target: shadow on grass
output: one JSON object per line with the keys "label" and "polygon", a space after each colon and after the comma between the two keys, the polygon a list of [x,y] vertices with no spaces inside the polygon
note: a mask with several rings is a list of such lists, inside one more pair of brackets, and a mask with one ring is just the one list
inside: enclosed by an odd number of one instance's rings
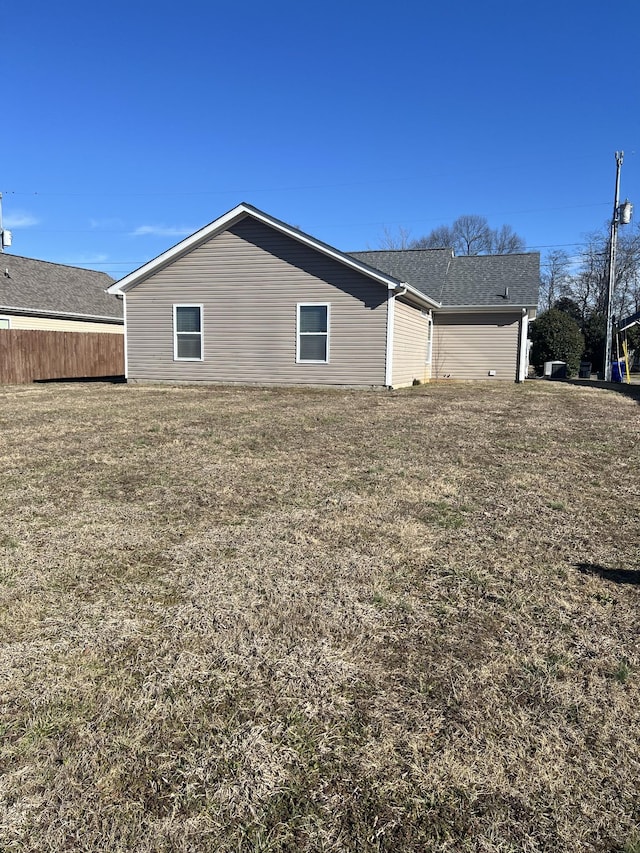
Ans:
{"label": "shadow on grass", "polygon": [[569,384],[585,387],[602,389],[614,391],[620,394],[630,397],[640,403],[640,384],[635,384],[638,376],[634,374],[634,384],[611,382],[607,382],[595,379],[579,379],[575,378],[554,380]]}
{"label": "shadow on grass", "polygon": [[126,382],[126,375],[106,375],[104,376],[63,377],[55,378],[34,379],[33,382],[37,384],[72,383],[100,383],[121,384]]}
{"label": "shadow on grass", "polygon": [[623,584],[640,585],[640,569],[609,569],[598,564],[586,563],[577,563],[576,566],[579,571],[584,574],[592,574],[615,583]]}

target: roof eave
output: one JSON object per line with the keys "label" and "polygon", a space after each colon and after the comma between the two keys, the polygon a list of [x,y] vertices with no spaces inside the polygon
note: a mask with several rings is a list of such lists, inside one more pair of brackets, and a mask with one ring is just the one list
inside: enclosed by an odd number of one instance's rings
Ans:
{"label": "roof eave", "polygon": [[490,304],[442,305],[439,309],[441,313],[460,313],[472,311],[477,312],[510,312],[536,309],[537,305],[533,303],[514,303],[506,304],[503,303],[499,304]]}
{"label": "roof eave", "polygon": [[426,307],[429,309],[441,309],[441,304],[420,291],[406,282],[402,282],[400,286],[405,292],[404,294],[400,293],[398,295],[410,296],[422,306]]}
{"label": "roof eave", "polygon": [[85,321],[103,323],[111,323],[120,325],[124,325],[124,319],[121,317],[112,317],[104,315],[94,315],[69,312],[63,312],[46,309],[31,309],[12,306],[8,306],[0,305],[0,314],[5,313],[23,316],[30,316],[57,319],[68,319],[76,321]]}

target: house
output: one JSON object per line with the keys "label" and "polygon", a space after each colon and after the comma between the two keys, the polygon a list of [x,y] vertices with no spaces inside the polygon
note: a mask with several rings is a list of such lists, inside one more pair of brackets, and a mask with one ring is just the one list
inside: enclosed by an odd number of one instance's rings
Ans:
{"label": "house", "polygon": [[122,375],[124,369],[124,324],[122,299],[105,292],[114,279],[103,273],[3,253],[0,257],[0,384],[10,384],[63,379],[93,378]]}
{"label": "house", "polygon": [[352,255],[402,280],[410,281],[421,291],[429,294],[438,301],[438,307],[434,312],[434,333],[431,378],[482,379],[493,378],[523,381],[527,374],[528,361],[527,334],[529,321],[535,319],[540,277],[539,253],[456,257],[451,249],[417,249],[413,250],[360,252]]}
{"label": "house", "polygon": [[129,381],[292,384],[394,388],[435,378],[521,380],[527,375],[527,324],[535,317],[539,278],[539,255],[533,254],[456,258],[450,249],[346,254],[244,202],[108,288],[110,294],[123,294],[125,305],[126,373]]}
{"label": "house", "polygon": [[3,253],[0,258],[0,329],[17,329],[107,333],[123,334],[124,326],[122,300],[105,292],[113,283],[113,279],[104,273]]}

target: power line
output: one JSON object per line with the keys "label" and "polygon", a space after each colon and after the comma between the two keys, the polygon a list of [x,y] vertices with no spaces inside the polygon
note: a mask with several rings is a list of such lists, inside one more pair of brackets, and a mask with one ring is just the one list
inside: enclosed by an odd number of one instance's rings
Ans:
{"label": "power line", "polygon": [[[66,263],[70,265],[99,266],[103,267],[128,266],[140,266],[148,262],[148,258],[133,260],[111,260],[88,262],[86,260],[78,261],[65,261],[59,263]],[[577,246],[587,248],[590,244],[587,242],[575,242],[573,243],[551,244],[543,244],[527,245],[525,251],[548,248],[560,248]],[[602,256],[606,255],[606,251],[594,251],[593,254]]]}

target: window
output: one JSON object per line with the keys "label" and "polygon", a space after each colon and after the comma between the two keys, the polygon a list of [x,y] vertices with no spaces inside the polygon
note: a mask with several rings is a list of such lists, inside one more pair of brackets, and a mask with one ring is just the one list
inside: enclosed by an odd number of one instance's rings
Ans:
{"label": "window", "polygon": [[10,321],[9,317],[0,317],[0,329],[9,329],[10,327]]}
{"label": "window", "polygon": [[202,305],[174,305],[174,360],[202,360]]}
{"label": "window", "polygon": [[297,353],[296,358],[297,362],[325,363],[329,362],[329,304],[298,304],[297,330]]}

